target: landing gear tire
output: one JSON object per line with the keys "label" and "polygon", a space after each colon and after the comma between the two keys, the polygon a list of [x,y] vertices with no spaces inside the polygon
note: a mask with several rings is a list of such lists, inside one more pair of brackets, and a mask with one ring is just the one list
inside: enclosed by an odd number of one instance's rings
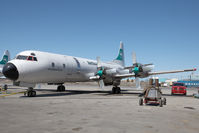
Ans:
{"label": "landing gear tire", "polygon": [[61,91],[60,86],[57,87],[57,88],[58,93],[59,92]]}
{"label": "landing gear tire", "polygon": [[159,106],[162,107],[163,107],[163,102],[160,98],[159,102]]}
{"label": "landing gear tire", "polygon": [[163,105],[166,105],[166,98],[163,98]]}
{"label": "landing gear tire", "polygon": [[27,96],[30,97],[35,97],[36,95],[36,91],[32,90],[31,91],[27,91]]}
{"label": "landing gear tire", "polygon": [[120,87],[113,87],[112,90],[112,94],[120,94],[121,92],[121,91]]}
{"label": "landing gear tire", "polygon": [[143,98],[140,98],[139,101],[139,105],[142,106],[143,104]]}
{"label": "landing gear tire", "polygon": [[57,87],[57,91],[60,92],[66,91],[65,90],[65,86],[61,85]]}
{"label": "landing gear tire", "polygon": [[120,87],[117,87],[116,90],[116,94],[120,94],[121,92],[121,91]]}

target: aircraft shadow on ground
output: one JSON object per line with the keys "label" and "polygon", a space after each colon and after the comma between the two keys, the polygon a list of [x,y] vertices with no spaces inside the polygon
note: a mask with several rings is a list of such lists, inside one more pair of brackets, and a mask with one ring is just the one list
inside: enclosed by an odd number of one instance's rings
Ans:
{"label": "aircraft shadow on ground", "polygon": [[[89,90],[67,90],[63,92],[57,92],[56,90],[44,89],[34,89],[38,92],[40,92],[45,91],[46,93],[44,94],[37,94],[36,98],[37,97],[49,97],[64,96],[76,95],[89,94],[93,94],[103,96],[114,95],[112,96],[116,95],[116,96],[125,94],[125,95],[129,94],[127,95],[138,95],[141,93],[130,92],[126,92],[129,90],[123,90],[122,89],[121,94],[112,94],[112,92],[110,91],[100,90],[90,91],[92,90],[87,91]],[[49,92],[55,92],[53,93],[48,93]],[[27,97],[25,96],[20,96],[23,97]]]}
{"label": "aircraft shadow on ground", "polygon": [[[98,93],[99,95],[99,93],[103,94],[106,93],[106,94],[111,92],[107,91],[93,91],[79,90],[67,90],[63,92],[58,92],[55,90],[41,89],[36,90],[38,89],[34,89],[38,92],[44,91],[47,93],[43,94],[37,94],[36,98],[37,97],[50,97],[63,96],[76,95],[87,94]],[[53,92],[55,93],[48,93],[48,91]],[[23,95],[22,97],[24,97]]]}
{"label": "aircraft shadow on ground", "polygon": [[[48,89],[34,89],[38,92],[43,92],[41,91],[45,92],[43,91],[47,92],[44,94],[37,94],[36,98],[37,97],[49,97],[64,96],[76,95],[89,94],[93,94],[103,96],[107,96],[112,95],[112,96],[116,95],[114,96],[131,95],[135,95],[139,97],[141,96],[141,92],[134,92],[127,90],[123,90],[122,89],[121,94],[111,94],[113,93],[109,90],[93,90],[95,91],[89,90],[67,90],[63,92],[57,92],[56,90]],[[163,98],[164,96],[173,97],[171,96],[180,97],[192,97],[192,95],[176,95],[166,94],[162,94]],[[53,93],[48,93],[49,92],[55,92]],[[21,97],[25,97],[27,96],[23,96]]]}

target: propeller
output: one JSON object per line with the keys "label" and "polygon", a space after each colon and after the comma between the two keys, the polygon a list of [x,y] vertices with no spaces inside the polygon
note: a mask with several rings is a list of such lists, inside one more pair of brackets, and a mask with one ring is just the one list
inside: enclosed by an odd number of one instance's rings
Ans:
{"label": "propeller", "polygon": [[136,76],[138,76],[138,73],[143,71],[142,66],[140,63],[137,63],[136,54],[134,51],[132,54],[132,57],[133,67],[131,71],[135,73]]}
{"label": "propeller", "polygon": [[133,54],[132,52],[132,57],[133,67],[131,71],[135,73],[135,74],[137,77],[139,73],[144,71],[143,68],[144,67],[148,66],[152,66],[153,64],[154,63],[145,64],[137,63],[136,55],[135,51]]}
{"label": "propeller", "polygon": [[140,63],[137,63],[136,54],[134,51],[132,54],[132,59],[133,67],[131,71],[135,73],[135,79],[136,87],[137,89],[141,89],[140,84],[140,80],[138,76],[139,72],[142,72],[143,70]]}
{"label": "propeller", "polygon": [[135,77],[136,88],[139,89],[141,89],[140,81],[139,77]]}
{"label": "propeller", "polygon": [[102,79],[98,81],[98,84],[101,89],[104,89],[104,83],[103,79]]}
{"label": "propeller", "polygon": [[132,58],[133,66],[131,70],[131,72],[134,72],[135,74],[135,79],[136,87],[137,89],[141,89],[140,81],[139,77],[141,76],[139,74],[143,72],[144,72],[144,67],[151,66],[153,65],[153,63],[145,64],[137,63],[136,54],[134,51],[132,54]]}
{"label": "propeller", "polygon": [[136,64],[137,62],[136,57],[136,53],[134,51],[132,54],[132,60],[133,64]]}
{"label": "propeller", "polygon": [[152,63],[148,63],[150,64],[143,64],[143,66],[151,66],[155,64]]}
{"label": "propeller", "polygon": [[98,83],[99,87],[103,89],[104,87],[104,83],[103,78],[105,74],[105,69],[102,67],[100,57],[97,57],[97,71],[96,75],[99,76],[99,79]]}

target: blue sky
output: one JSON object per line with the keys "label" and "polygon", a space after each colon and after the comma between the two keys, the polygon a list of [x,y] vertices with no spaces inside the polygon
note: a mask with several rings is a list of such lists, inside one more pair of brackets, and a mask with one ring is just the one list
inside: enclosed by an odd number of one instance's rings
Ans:
{"label": "blue sky", "polygon": [[[155,71],[164,70],[170,70],[199,67],[198,57],[199,41],[199,0],[0,0],[0,54],[6,49],[9,49],[13,58],[18,52],[31,49],[82,57],[93,59],[96,59],[96,56],[100,56],[102,60],[109,61],[116,57],[118,50],[120,41],[123,41],[125,46],[125,53],[126,65],[132,65],[131,52],[135,51],[137,55],[137,60],[142,63],[155,63]],[[188,75],[184,73],[179,75]]]}

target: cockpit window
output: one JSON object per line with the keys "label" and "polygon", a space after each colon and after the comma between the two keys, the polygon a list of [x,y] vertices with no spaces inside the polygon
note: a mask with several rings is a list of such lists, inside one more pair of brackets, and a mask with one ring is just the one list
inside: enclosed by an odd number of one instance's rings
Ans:
{"label": "cockpit window", "polygon": [[37,58],[32,56],[28,56],[18,55],[16,58],[16,59],[23,60],[33,61],[37,61]]}
{"label": "cockpit window", "polygon": [[37,61],[37,58],[32,56],[28,56],[27,60],[32,61]]}
{"label": "cockpit window", "polygon": [[37,58],[35,57],[32,58],[34,59],[32,60],[37,61]]}
{"label": "cockpit window", "polygon": [[19,55],[15,58],[21,60],[26,60],[28,56]]}
{"label": "cockpit window", "polygon": [[33,59],[32,55],[31,57],[30,55],[27,59],[27,60],[32,61]]}

